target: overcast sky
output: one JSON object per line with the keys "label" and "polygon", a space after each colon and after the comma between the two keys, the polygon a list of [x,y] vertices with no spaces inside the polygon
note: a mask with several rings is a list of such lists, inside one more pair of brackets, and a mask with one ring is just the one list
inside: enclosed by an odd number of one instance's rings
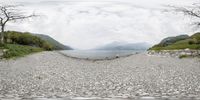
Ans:
{"label": "overcast sky", "polygon": [[181,34],[187,34],[191,35],[195,30],[190,27],[189,26],[192,20],[188,17],[184,17],[183,15],[169,12],[163,12],[164,5],[170,5],[183,6],[192,5],[200,0],[53,0],[0,0],[1,3],[7,3],[11,4],[20,3],[24,5],[24,10],[29,13],[34,12],[41,15],[41,17],[31,19],[25,22],[9,23],[7,30],[26,31],[35,33],[46,34],[52,37],[62,43],[69,46],[80,49],[88,49],[103,45],[115,41],[120,41],[132,43],[141,42],[147,42],[151,44],[157,43],[162,39],[168,36],[173,36]]}

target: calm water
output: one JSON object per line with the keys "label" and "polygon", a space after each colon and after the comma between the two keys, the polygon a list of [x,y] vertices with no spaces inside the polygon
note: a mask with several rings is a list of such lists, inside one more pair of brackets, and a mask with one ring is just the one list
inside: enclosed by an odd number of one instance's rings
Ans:
{"label": "calm water", "polygon": [[87,59],[93,59],[97,60],[106,59],[112,59],[114,58],[127,56],[132,55],[138,53],[144,52],[146,50],[113,50],[115,51],[107,50],[66,50],[64,51],[59,51],[63,54],[67,56],[78,58]]}

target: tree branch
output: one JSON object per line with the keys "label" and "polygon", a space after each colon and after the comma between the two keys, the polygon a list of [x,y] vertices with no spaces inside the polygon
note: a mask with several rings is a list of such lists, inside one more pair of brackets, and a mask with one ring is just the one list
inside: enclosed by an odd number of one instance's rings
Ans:
{"label": "tree branch", "polygon": [[7,22],[12,21],[22,20],[33,17],[37,16],[35,14],[29,15],[24,15],[26,14],[22,12],[18,9],[15,9],[20,6],[18,5],[8,5],[4,6],[0,5],[0,19],[1,35],[1,43],[4,43],[4,30],[7,23]]}
{"label": "tree branch", "polygon": [[23,20],[29,18],[37,16],[34,14],[27,16],[23,15],[25,14],[23,13],[19,10],[15,8],[21,6],[19,5],[8,5],[6,6],[0,6],[0,13],[1,21],[1,25],[4,25],[9,21]]}
{"label": "tree branch", "polygon": [[21,20],[33,17],[37,16],[33,14],[34,15],[24,16],[10,16],[10,20]]}
{"label": "tree branch", "polygon": [[200,27],[200,4],[196,4],[198,3],[194,4],[191,6],[179,7],[166,5],[168,6],[165,7],[169,8],[171,9],[166,9],[165,11],[170,12],[174,11],[173,12],[181,13],[185,15],[189,16],[193,19],[195,19],[193,21],[195,22],[192,22],[192,26],[195,26]]}
{"label": "tree branch", "polygon": [[4,24],[3,23],[3,19],[4,18],[0,17],[0,25]]}
{"label": "tree branch", "polygon": [[198,18],[200,18],[200,5],[194,5],[196,6],[182,7],[169,6],[167,7],[174,8],[172,9],[176,12],[184,13],[183,14]]}

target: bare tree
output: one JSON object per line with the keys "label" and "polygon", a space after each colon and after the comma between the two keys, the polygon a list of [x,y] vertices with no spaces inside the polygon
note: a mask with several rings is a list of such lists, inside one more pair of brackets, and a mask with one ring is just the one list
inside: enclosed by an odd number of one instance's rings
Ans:
{"label": "bare tree", "polygon": [[8,22],[13,21],[14,21],[14,22],[18,20],[22,20],[36,16],[35,14],[27,15],[24,14],[26,13],[21,12],[20,9],[16,9],[21,5],[0,5],[0,24],[1,30],[0,28],[1,36],[0,41],[3,45],[4,44],[4,40],[5,28]]}
{"label": "bare tree", "polygon": [[198,3],[196,3],[191,6],[180,7],[172,6],[168,6],[173,9],[173,11],[180,13],[184,13],[183,14],[191,17],[192,18],[196,19],[194,23],[192,24],[198,27],[200,26],[200,4]]}

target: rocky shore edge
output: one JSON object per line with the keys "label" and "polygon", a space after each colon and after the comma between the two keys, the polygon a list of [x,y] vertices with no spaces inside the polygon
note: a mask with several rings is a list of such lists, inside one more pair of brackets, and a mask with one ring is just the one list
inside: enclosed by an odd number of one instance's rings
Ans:
{"label": "rocky shore edge", "polygon": [[185,49],[181,50],[151,50],[147,51],[147,54],[152,55],[160,56],[165,57],[180,57],[178,58],[185,57],[200,57],[200,50],[194,50],[188,49]]}
{"label": "rocky shore edge", "polygon": [[58,53],[66,57],[80,60],[93,61],[104,61],[111,60],[109,61],[121,58],[124,58],[129,57],[135,55],[140,53],[138,52],[127,55],[121,56],[117,55],[114,57],[109,58],[109,57],[102,58],[96,59],[88,58],[84,58],[74,57],[66,54],[61,51],[55,51]]}

